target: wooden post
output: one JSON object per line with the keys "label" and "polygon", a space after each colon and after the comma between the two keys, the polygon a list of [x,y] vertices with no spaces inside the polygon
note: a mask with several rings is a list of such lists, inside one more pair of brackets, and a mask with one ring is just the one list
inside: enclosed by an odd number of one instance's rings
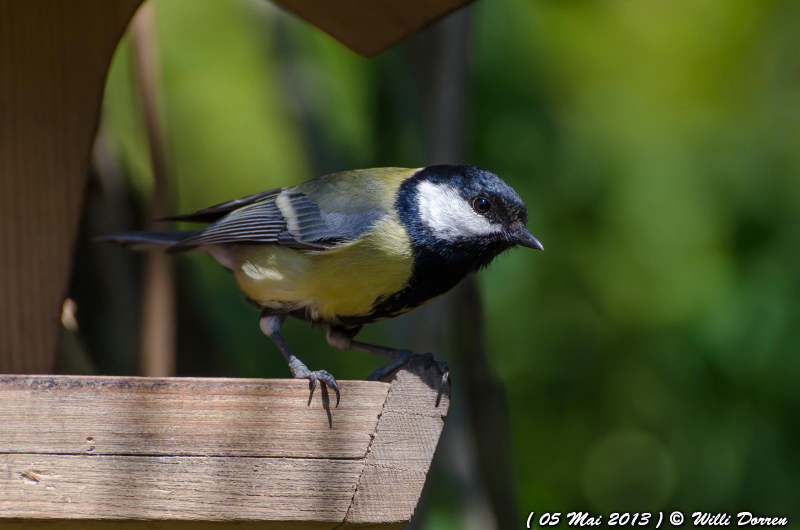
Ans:
{"label": "wooden post", "polygon": [[237,528],[400,528],[412,518],[449,406],[449,386],[445,386],[438,408],[436,404],[441,373],[420,359],[392,376],[388,382],[341,381],[341,406],[333,408],[326,393],[317,390],[309,404],[307,382],[294,380],[40,376],[0,376],[0,401],[3,412],[0,424],[0,528],[24,527],[33,521],[45,528],[200,528],[239,521]]}
{"label": "wooden post", "polygon": [[66,291],[87,172],[108,65],[115,48],[140,0],[77,0],[65,1],[33,0],[2,0],[0,4],[0,372],[23,373],[47,373],[53,370],[60,323],[59,318]]}

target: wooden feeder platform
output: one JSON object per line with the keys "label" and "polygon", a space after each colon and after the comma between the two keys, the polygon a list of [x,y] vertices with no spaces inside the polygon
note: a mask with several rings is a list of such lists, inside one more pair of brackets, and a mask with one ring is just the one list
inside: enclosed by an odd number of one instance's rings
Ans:
{"label": "wooden feeder platform", "polygon": [[129,529],[220,528],[235,522],[238,529],[400,528],[411,521],[449,408],[449,386],[438,392],[441,375],[435,365],[426,369],[421,360],[394,374],[389,382],[341,381],[341,405],[336,409],[326,393],[317,389],[309,403],[307,383],[296,380],[50,376],[0,376],[0,401],[3,411],[0,427],[0,528]]}

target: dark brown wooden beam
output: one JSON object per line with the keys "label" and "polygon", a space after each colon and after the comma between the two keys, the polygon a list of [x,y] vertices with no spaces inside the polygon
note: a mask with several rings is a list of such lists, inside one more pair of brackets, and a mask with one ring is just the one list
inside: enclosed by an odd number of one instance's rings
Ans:
{"label": "dark brown wooden beam", "polygon": [[88,167],[108,66],[116,46],[140,0],[79,0],[61,1],[39,0],[5,0],[0,3],[0,373],[47,373],[53,369],[60,324],[59,320],[67,286]]}

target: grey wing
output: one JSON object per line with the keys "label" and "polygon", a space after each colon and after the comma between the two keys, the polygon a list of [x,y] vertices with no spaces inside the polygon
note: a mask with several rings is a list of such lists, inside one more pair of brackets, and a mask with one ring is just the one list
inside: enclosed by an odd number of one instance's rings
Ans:
{"label": "grey wing", "polygon": [[323,212],[319,205],[305,194],[290,188],[270,197],[237,209],[197,233],[170,248],[169,252],[178,252],[205,245],[238,244],[275,244],[303,250],[326,250],[355,239],[372,225],[380,217],[380,213],[367,211],[350,212],[346,210],[337,212]]}
{"label": "grey wing", "polygon": [[188,214],[172,216],[159,219],[159,221],[181,221],[211,223],[220,219],[235,210],[251,204],[271,198],[279,194],[284,188],[278,188],[237,199],[216,205]]}

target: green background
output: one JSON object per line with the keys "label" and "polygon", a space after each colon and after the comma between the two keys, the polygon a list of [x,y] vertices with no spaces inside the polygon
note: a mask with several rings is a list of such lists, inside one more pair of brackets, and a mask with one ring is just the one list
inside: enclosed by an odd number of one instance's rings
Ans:
{"label": "green background", "polygon": [[[428,529],[503,527],[503,520],[523,526],[529,512],[695,510],[800,516],[800,61],[800,3],[789,0],[676,0],[672,1],[484,0],[469,8],[463,137],[465,162],[496,172],[517,190],[530,208],[530,227],[547,251],[511,250],[478,276],[486,328],[488,360],[505,393],[510,423],[510,469],[502,471],[516,496],[516,514],[498,514],[476,461],[483,452],[498,450],[478,443],[461,395],[481,388],[464,388],[458,357],[442,339],[463,332],[446,314],[432,335],[437,357],[451,361],[455,402],[414,525]],[[156,9],[161,104],[174,212],[185,212],[266,189],[294,184],[321,174],[358,167],[426,165],[425,69],[419,68],[419,42],[406,43],[373,59],[363,59],[320,31],[260,0],[157,0]],[[129,36],[117,50],[108,81],[98,144],[116,174],[95,170],[71,292],[79,307],[79,347],[65,341],[62,353],[67,359],[81,349],[100,373],[137,373],[141,258],[121,249],[99,248],[88,237],[143,225],[152,176]],[[177,257],[178,369],[180,375],[288,377],[284,360],[258,329],[256,310],[244,303],[232,277],[205,255]],[[287,340],[312,369],[325,368],[340,379],[363,378],[382,362],[364,355],[332,352],[320,331],[294,321],[286,326]],[[397,346],[412,346],[412,332],[421,322],[412,315],[368,328],[363,338]],[[447,302],[426,311],[447,313]]]}

